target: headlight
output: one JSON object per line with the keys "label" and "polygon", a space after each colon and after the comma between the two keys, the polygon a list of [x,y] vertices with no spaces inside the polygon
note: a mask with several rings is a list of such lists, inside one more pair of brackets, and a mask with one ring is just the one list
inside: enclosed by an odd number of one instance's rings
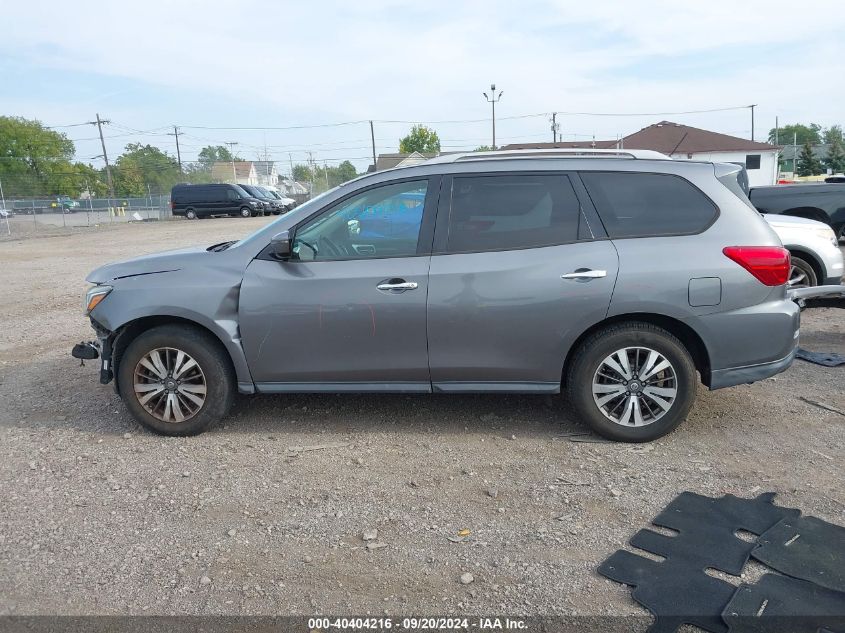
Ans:
{"label": "headlight", "polygon": [[114,289],[110,286],[104,285],[96,285],[87,290],[85,301],[85,314],[89,315],[94,308]]}
{"label": "headlight", "polygon": [[260,205],[260,203],[256,201],[250,201],[249,204],[254,207]]}
{"label": "headlight", "polygon": [[813,233],[818,237],[827,241],[831,242],[834,246],[838,246],[838,241],[834,232],[831,228],[826,226],[812,229]]}

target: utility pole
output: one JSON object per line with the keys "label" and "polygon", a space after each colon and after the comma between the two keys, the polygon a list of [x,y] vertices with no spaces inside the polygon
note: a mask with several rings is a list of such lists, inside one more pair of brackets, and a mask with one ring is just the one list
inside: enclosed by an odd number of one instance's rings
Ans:
{"label": "utility pole", "polygon": [[109,190],[109,195],[112,199],[114,196],[114,189],[112,176],[108,159],[102,128],[102,124],[109,124],[111,120],[101,120],[98,113],[96,115],[96,121],[89,122],[90,125],[97,125],[102,148]]}
{"label": "utility pole", "polygon": [[369,122],[371,134],[372,151],[373,163],[373,170],[377,172],[377,165],[376,150],[374,136],[374,131],[373,122],[371,119]]}
{"label": "utility pole", "polygon": [[491,94],[489,97],[486,92],[483,92],[485,99],[492,104],[492,149],[496,151],[495,105],[500,99],[504,91],[499,91],[498,95],[496,95],[496,88],[495,84],[491,84],[490,88]]}
{"label": "utility pole", "polygon": [[326,160],[324,160],[324,166],[325,180],[327,189],[328,191],[329,186],[328,169]]}
{"label": "utility pole", "polygon": [[308,159],[309,167],[310,189],[309,193],[313,196],[314,184],[314,173],[315,169],[313,156],[311,150],[308,151],[309,161]]}
{"label": "utility pole", "polygon": [[292,159],[292,155],[293,154],[289,153],[289,158],[291,170],[291,181],[295,183],[294,169],[294,165]]}
{"label": "utility pole", "polygon": [[751,112],[751,140],[754,141],[755,139],[755,114],[754,109],[757,104],[753,104],[748,106]]}
{"label": "utility pole", "polygon": [[775,135],[775,145],[778,145],[779,135],[779,127],[778,116],[776,116]]}
{"label": "utility pole", "polygon": [[556,112],[553,112],[551,118],[551,130],[553,134],[553,144],[556,145],[557,141],[557,136],[559,129],[559,125],[556,121]]}
{"label": "utility pole", "polygon": [[[0,181],[0,208],[4,209],[4,210],[8,211],[5,206],[5,198],[3,192],[2,185],[2,181]],[[8,214],[6,214],[5,218],[7,227],[7,231],[10,236],[11,232],[9,223]]]}
{"label": "utility pole", "polygon": [[175,131],[171,134],[167,134],[175,137],[176,144],[177,158],[180,174],[183,174],[180,149],[179,142],[179,137],[180,133],[178,127],[174,125],[173,130]]}
{"label": "utility pole", "polygon": [[234,153],[234,146],[238,144],[238,142],[225,142],[225,144],[229,146],[231,159],[232,168],[233,176],[233,184],[237,184],[237,178],[235,166]]}

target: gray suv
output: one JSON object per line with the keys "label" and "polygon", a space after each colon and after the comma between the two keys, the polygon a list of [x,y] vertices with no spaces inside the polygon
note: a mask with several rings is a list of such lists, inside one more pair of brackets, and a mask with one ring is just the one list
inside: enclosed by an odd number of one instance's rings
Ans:
{"label": "gray suv", "polygon": [[565,389],[576,419],[614,441],[650,441],[671,431],[688,415],[699,379],[712,390],[757,381],[785,370],[792,363],[799,335],[799,310],[786,294],[790,255],[738,186],[736,165],[672,160],[652,151],[578,151],[472,153],[444,156],[419,165],[370,174],[328,191],[242,240],[154,255],[104,266],[91,273],[85,305],[99,342],[75,347],[74,356],[101,359],[100,382],[112,382],[133,416],[146,427],[167,435],[194,435],[227,415],[236,393],[352,392],[557,394]]}

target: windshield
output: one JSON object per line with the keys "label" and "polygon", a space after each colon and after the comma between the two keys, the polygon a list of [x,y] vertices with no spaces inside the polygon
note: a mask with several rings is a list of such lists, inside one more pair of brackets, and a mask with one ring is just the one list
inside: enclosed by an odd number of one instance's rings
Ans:
{"label": "windshield", "polygon": [[274,234],[273,227],[283,221],[286,222],[292,218],[297,219],[308,215],[321,206],[323,200],[333,194],[339,189],[349,184],[348,182],[330,189],[318,195],[297,207],[293,210],[281,216],[274,221],[250,234],[238,242],[235,246],[241,246],[251,241],[261,234],[267,232],[271,235]]}
{"label": "windshield", "polygon": [[275,199],[269,191],[261,187],[257,187],[255,188],[261,196],[262,197],[268,199]]}
{"label": "windshield", "polygon": [[233,185],[233,186],[235,190],[242,198],[246,198],[253,197],[250,193],[240,186],[238,185]]}

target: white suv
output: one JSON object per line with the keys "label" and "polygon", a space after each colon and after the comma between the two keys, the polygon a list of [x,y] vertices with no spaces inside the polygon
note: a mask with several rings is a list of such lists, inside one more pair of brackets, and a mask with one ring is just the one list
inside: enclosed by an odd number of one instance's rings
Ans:
{"label": "white suv", "polygon": [[825,223],[795,216],[764,214],[762,215],[779,236],[784,246],[791,252],[791,269],[788,283],[790,288],[796,288],[823,285],[837,285],[841,283],[843,274],[843,255],[833,230]]}

